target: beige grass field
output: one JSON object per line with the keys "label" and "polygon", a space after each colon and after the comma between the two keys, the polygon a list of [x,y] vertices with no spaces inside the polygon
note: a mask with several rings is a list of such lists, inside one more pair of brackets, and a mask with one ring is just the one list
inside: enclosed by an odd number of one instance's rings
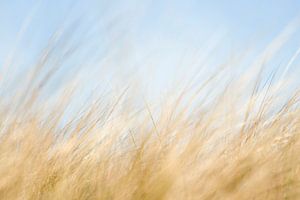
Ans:
{"label": "beige grass field", "polygon": [[70,112],[70,102],[74,100],[77,87],[72,81],[63,83],[59,93],[50,101],[47,95],[47,85],[51,83],[55,70],[70,53],[61,54],[53,53],[55,48],[62,48],[51,44],[46,49],[26,73],[15,79],[8,78],[4,82],[5,75],[2,68],[1,85],[9,83],[13,86],[6,91],[1,92],[0,111],[0,199],[17,200],[37,199],[42,200],[67,199],[139,200],[210,199],[300,199],[300,127],[299,88],[294,85],[294,89],[286,90],[287,78],[276,80],[283,68],[277,68],[263,77],[264,62],[272,60],[281,47],[284,39],[284,34],[273,41],[262,55],[253,62],[249,69],[231,79],[227,76],[234,67],[234,62],[226,63],[207,79],[196,85],[188,81],[183,85],[174,85],[174,89],[158,103],[144,98],[138,107],[134,99],[138,93],[133,93],[130,84],[109,97],[99,97],[86,104],[77,112]]}

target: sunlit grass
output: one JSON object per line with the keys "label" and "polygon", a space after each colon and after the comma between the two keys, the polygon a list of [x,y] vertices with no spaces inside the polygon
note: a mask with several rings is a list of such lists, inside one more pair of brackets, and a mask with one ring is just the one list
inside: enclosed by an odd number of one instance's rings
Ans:
{"label": "sunlit grass", "polygon": [[[76,84],[65,82],[60,86],[61,92],[52,100],[47,99],[47,85],[63,63],[72,54],[73,48],[53,45],[51,42],[27,74],[22,77],[11,92],[3,92],[0,108],[0,199],[150,199],[300,199],[300,167],[300,141],[299,137],[300,125],[299,91],[282,92],[283,87],[281,82],[275,82],[276,70],[264,79],[261,75],[264,67],[260,61],[251,67],[252,72],[233,79],[222,81],[224,66],[197,86],[189,84],[173,92],[158,105],[144,98],[141,106],[131,102],[134,97],[127,86],[117,95],[111,98],[101,96],[86,104],[78,111],[70,110],[70,102],[75,99]],[[281,36],[276,39],[266,53],[269,57],[280,48]]]}

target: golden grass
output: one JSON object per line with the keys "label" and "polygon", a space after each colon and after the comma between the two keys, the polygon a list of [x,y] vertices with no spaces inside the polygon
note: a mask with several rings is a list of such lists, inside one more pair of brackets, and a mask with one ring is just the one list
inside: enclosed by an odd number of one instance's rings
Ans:
{"label": "golden grass", "polygon": [[[188,86],[164,101],[161,106],[156,107],[145,101],[145,105],[140,111],[128,105],[129,94],[127,88],[111,101],[100,99],[84,107],[80,113],[66,114],[69,104],[72,99],[72,90],[65,85],[65,93],[60,94],[56,103],[49,104],[41,97],[45,86],[57,68],[48,70],[44,66],[54,60],[50,45],[33,69],[14,93],[2,97],[0,117],[0,199],[150,199],[300,199],[300,156],[300,112],[298,91],[283,100],[277,98],[280,93],[276,93],[273,89],[274,84],[272,76],[265,83],[258,73],[256,81],[243,76],[237,80],[219,83],[218,74],[213,75],[196,88]],[[208,91],[215,90],[216,93],[210,96],[203,90],[210,85]],[[57,67],[60,61],[54,62]],[[219,86],[226,84],[225,89]],[[68,55],[62,54],[63,59]],[[242,84],[246,88],[239,88]]]}

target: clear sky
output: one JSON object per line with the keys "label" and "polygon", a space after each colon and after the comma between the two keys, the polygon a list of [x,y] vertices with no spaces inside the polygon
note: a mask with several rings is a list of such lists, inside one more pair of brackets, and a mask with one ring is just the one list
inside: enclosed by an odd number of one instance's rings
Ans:
{"label": "clear sky", "polygon": [[[97,56],[103,55],[109,51],[112,55],[108,65],[113,74],[120,73],[120,77],[125,77],[139,72],[140,78],[150,82],[150,87],[157,88],[169,83],[169,77],[178,75],[187,70],[192,63],[202,59],[206,59],[208,54],[214,54],[211,65],[232,53],[242,51],[248,45],[255,43],[255,48],[258,53],[293,20],[299,18],[300,0],[180,0],[0,0],[0,68],[6,63],[9,55],[13,55],[15,64],[20,68],[34,60],[53,32],[59,27],[70,24],[74,21],[78,22],[75,26],[75,40],[85,36],[90,43],[87,48],[94,52],[102,52]],[[278,62],[285,59],[289,59],[300,46],[300,34],[297,30],[278,59]],[[83,74],[92,80],[92,69],[88,68]],[[87,62],[80,60],[87,58],[78,56],[73,62]],[[113,53],[106,49],[116,49]],[[297,59],[295,65],[300,63]],[[95,77],[96,82],[100,77]],[[219,50],[215,51],[216,46]]]}

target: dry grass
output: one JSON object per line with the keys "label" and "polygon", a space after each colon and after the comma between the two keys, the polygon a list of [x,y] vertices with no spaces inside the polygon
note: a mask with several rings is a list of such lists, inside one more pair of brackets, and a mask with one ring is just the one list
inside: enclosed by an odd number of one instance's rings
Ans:
{"label": "dry grass", "polygon": [[[69,55],[67,51],[56,58],[50,45],[24,80],[13,92],[2,94],[0,130],[0,199],[157,199],[300,199],[300,156],[300,112],[298,91],[278,103],[278,94],[273,89],[274,84],[272,74],[268,80],[261,79],[259,71],[255,81],[244,76],[238,79],[220,83],[219,74],[213,75],[196,88],[188,86],[163,102],[161,106],[156,107],[145,101],[141,111],[128,106],[129,93],[126,89],[117,97],[109,101],[100,98],[84,107],[80,113],[66,114],[73,96],[69,87],[64,84],[65,93],[60,94],[56,103],[49,104],[43,97],[47,84],[63,60]],[[210,97],[205,91],[216,91]],[[56,68],[44,67],[52,63]],[[242,84],[246,88],[239,88]],[[219,87],[225,84],[226,88]]]}

